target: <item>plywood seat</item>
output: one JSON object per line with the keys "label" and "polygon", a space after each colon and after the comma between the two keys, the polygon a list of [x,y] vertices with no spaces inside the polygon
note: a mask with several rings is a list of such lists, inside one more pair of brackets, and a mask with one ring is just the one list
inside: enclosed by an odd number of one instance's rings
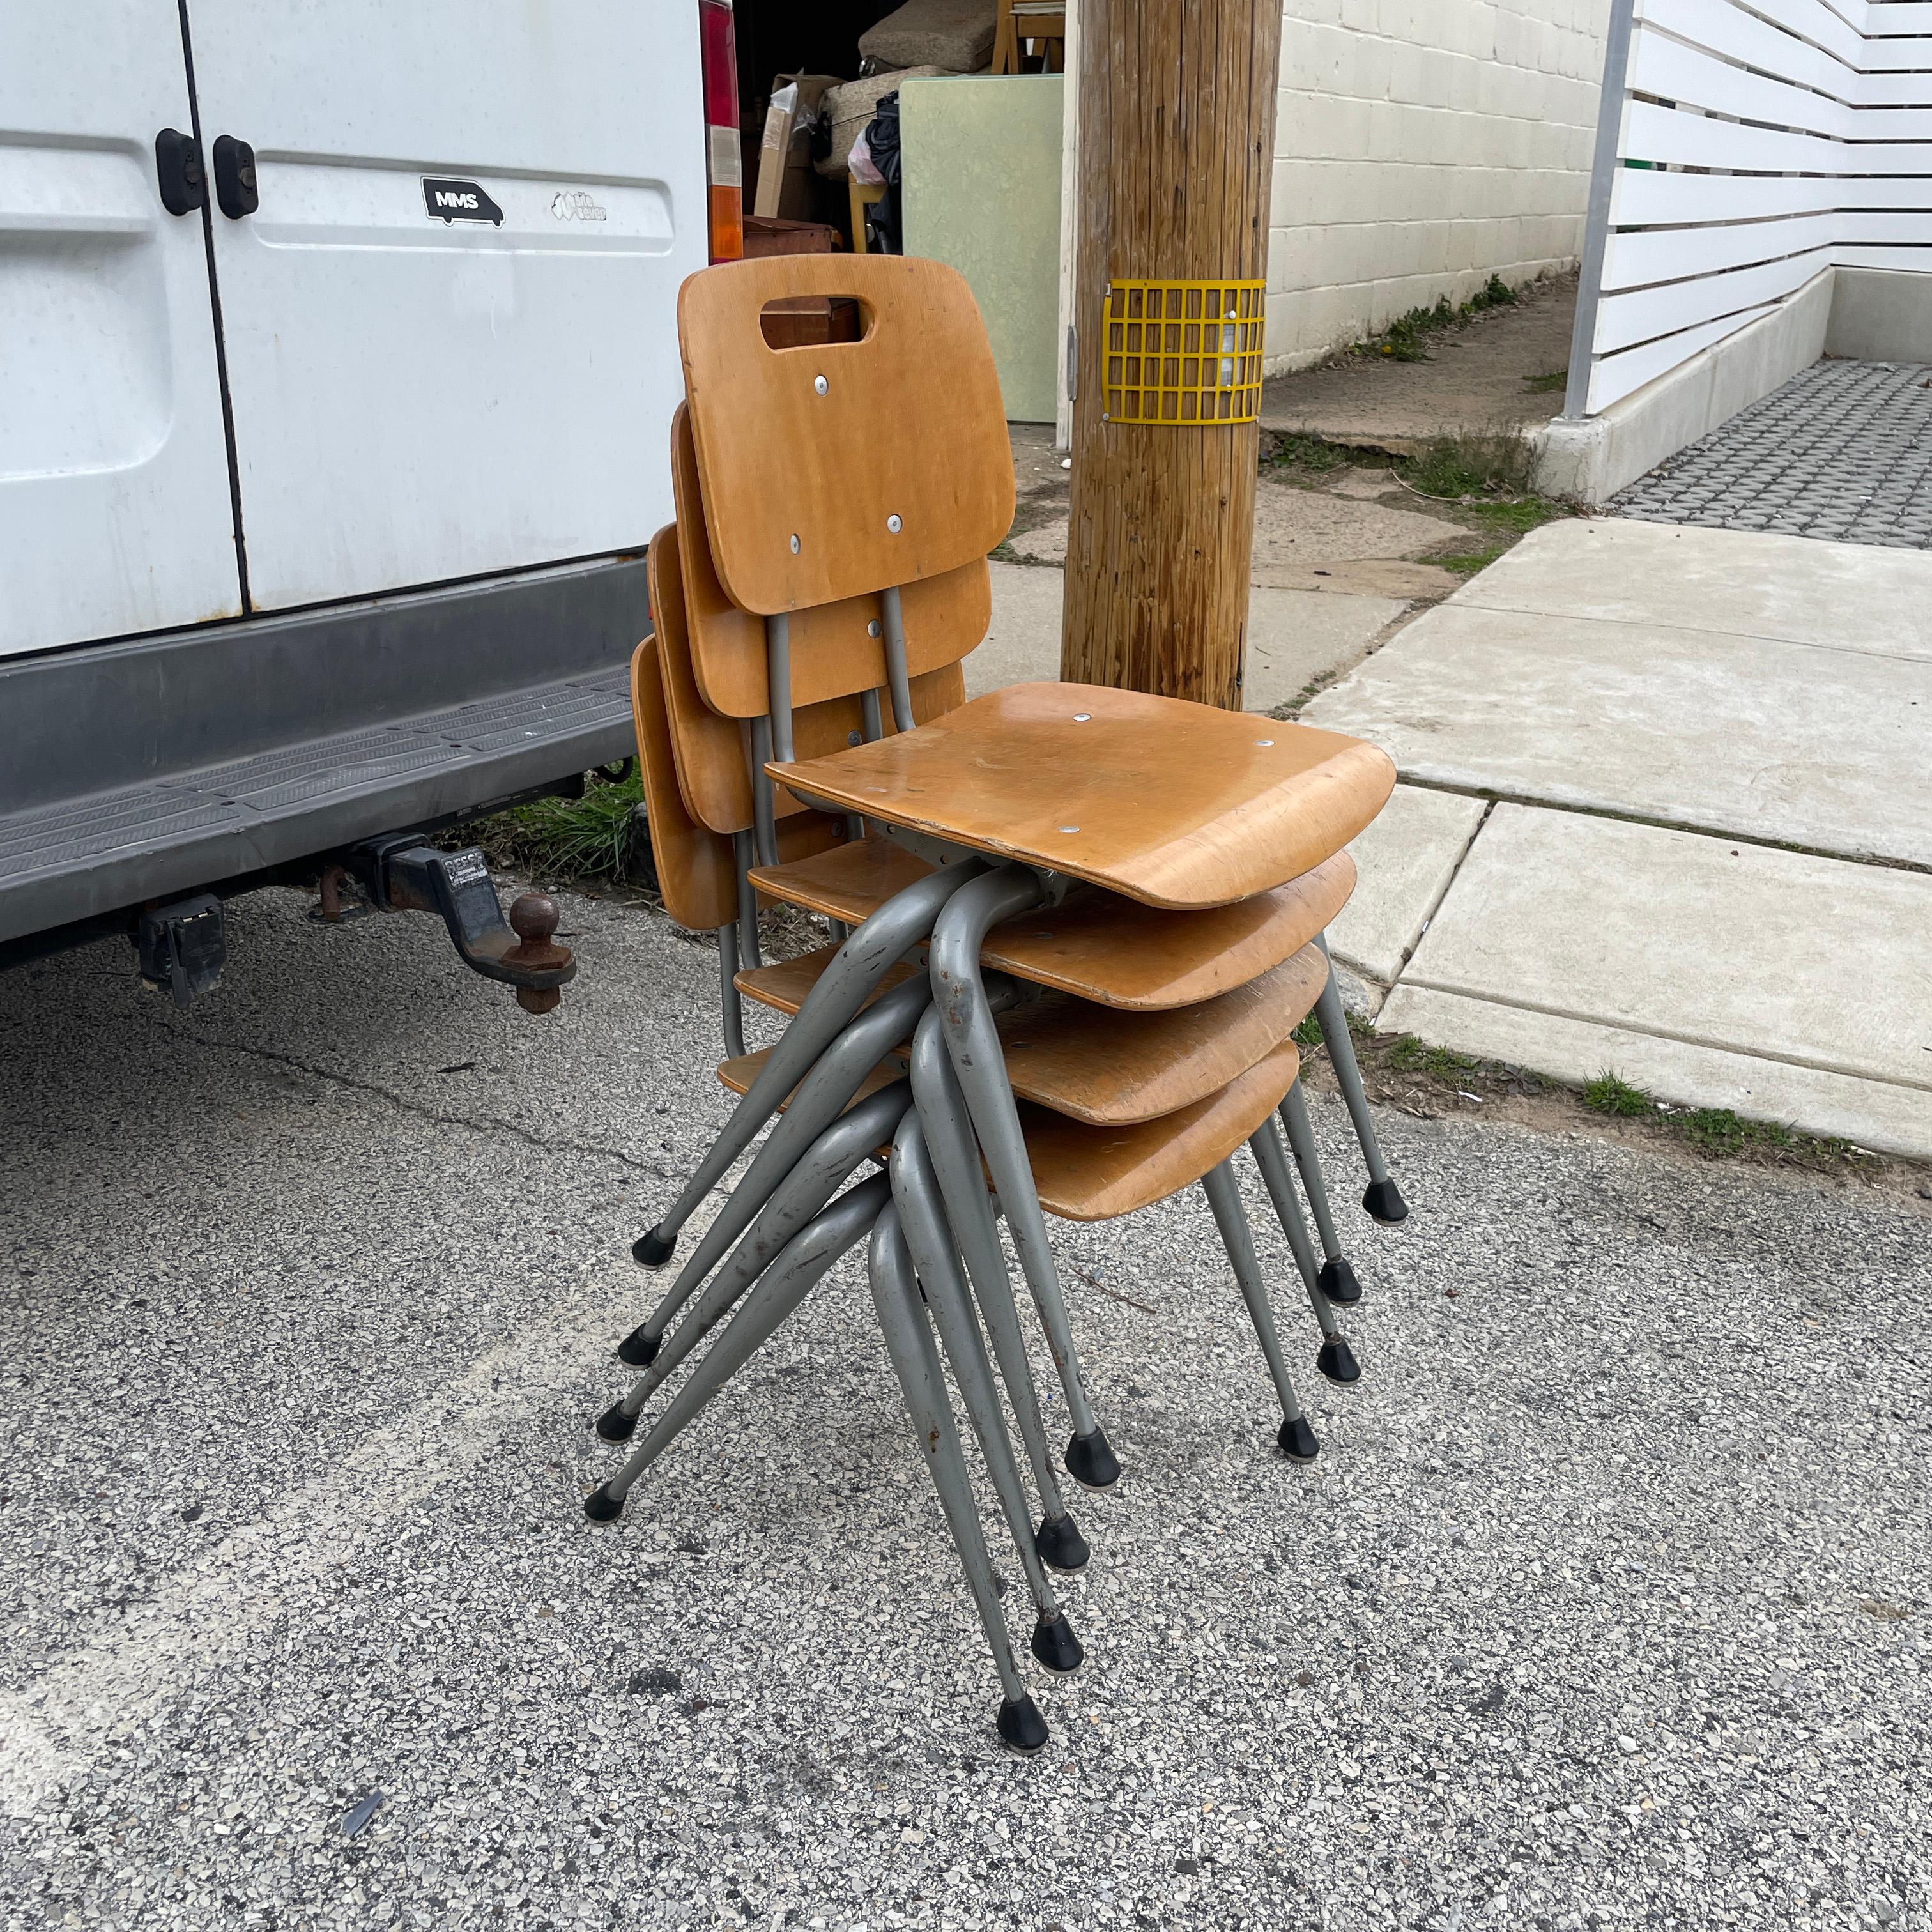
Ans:
{"label": "plywood seat", "polygon": [[[730,1091],[741,1095],[747,1091],[769,1058],[772,1049],[766,1048],[722,1061],[716,1070],[719,1081]],[[868,1072],[849,1104],[856,1105],[907,1074],[907,1064],[902,1054],[890,1055]],[[789,1094],[779,1105],[780,1112],[789,1106]]]}
{"label": "plywood seat", "polygon": [[[1169,1114],[1211,1094],[1275,1049],[1311,1009],[1325,981],[1328,962],[1312,944],[1244,986],[1194,1006],[1123,1013],[1054,991],[1000,1016],[998,1022],[1010,1084],[1018,1098],[1094,1124],[1127,1124]],[[746,995],[794,1014],[838,950],[829,946],[781,964],[740,973],[736,983]],[[887,983],[896,984],[913,970],[901,965]]]}
{"label": "plywood seat", "polygon": [[[1292,1085],[1298,1072],[1298,1052],[1292,1040],[1285,1040],[1258,1063],[1219,1090],[1186,1108],[1149,1120],[1120,1126],[1096,1126],[1023,1101],[1018,1113],[1040,1205],[1059,1219],[1094,1222],[1118,1218],[1178,1192],[1228,1159],[1268,1118]],[[746,1090],[766,1055],[762,1052],[724,1062],[718,1070],[722,1082],[735,1093]],[[870,1073],[859,1097],[865,1097],[902,1075],[902,1065],[890,1058]]]}
{"label": "plywood seat", "polygon": [[772,778],[803,796],[994,855],[1050,867],[1155,906],[1190,910],[1226,904],[1297,878],[1339,851],[1374,818],[1392,791],[1396,769],[1384,752],[1359,739],[1136,692],[1065,683],[1028,683],[989,693],[911,731],[820,758],[769,765]]}
{"label": "plywood seat", "polygon": [[[1246,983],[1306,946],[1342,910],[1357,878],[1352,857],[1341,850],[1298,878],[1244,901],[1201,911],[1178,912],[1152,908],[1088,886],[1077,887],[1060,907],[1028,912],[992,931],[981,952],[984,965],[1105,1005],[1126,1010],[1156,1010],[1195,1004]],[[842,844],[789,864],[755,869],[750,876],[765,896],[855,926],[932,868],[892,841],[878,837]]]}
{"label": "plywood seat", "polygon": [[1327,979],[1328,962],[1318,948],[1310,945],[1253,981],[1205,1002],[1161,1011],[1121,1013],[1056,992],[1000,1017],[998,1022],[1010,1083],[1016,1096],[1094,1125],[1118,1125],[1150,1120],[1196,1104],[1273,1053],[1311,1010]]}
{"label": "plywood seat", "polygon": [[[829,945],[790,958],[737,972],[734,982],[742,994],[761,1005],[794,1016],[839,949],[836,945]],[[916,968],[902,962],[893,964],[868,996],[867,1005],[908,979]]]}

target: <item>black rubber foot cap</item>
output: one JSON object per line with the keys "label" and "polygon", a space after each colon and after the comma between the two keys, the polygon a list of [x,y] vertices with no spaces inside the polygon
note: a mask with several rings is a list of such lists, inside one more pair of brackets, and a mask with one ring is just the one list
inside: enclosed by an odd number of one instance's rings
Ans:
{"label": "black rubber foot cap", "polygon": [[1346,1384],[1359,1380],[1360,1370],[1346,1339],[1340,1337],[1323,1342],[1318,1354],[1317,1366],[1321,1373],[1332,1382]]}
{"label": "black rubber foot cap", "polygon": [[647,1269],[661,1268],[670,1259],[676,1244],[675,1236],[667,1238],[655,1228],[633,1242],[632,1251],[634,1261]]}
{"label": "black rubber foot cap", "polygon": [[1397,1187],[1391,1178],[1370,1183],[1363,1196],[1363,1206],[1376,1220],[1387,1224],[1397,1224],[1406,1218],[1408,1210]]}
{"label": "black rubber foot cap", "polygon": [[1105,1489],[1118,1481],[1120,1467],[1102,1430],[1097,1427],[1089,1434],[1071,1438],[1064,1458],[1066,1469],[1080,1483],[1090,1489]]}
{"label": "black rubber foot cap", "polygon": [[595,1426],[597,1435],[607,1442],[618,1443],[627,1441],[635,1432],[638,1416],[626,1413],[620,1402],[614,1406],[597,1418]]}
{"label": "black rubber foot cap", "polygon": [[607,1522],[614,1520],[620,1515],[623,1506],[622,1501],[609,1496],[607,1486],[601,1486],[585,1498],[584,1512],[589,1520],[597,1522]]}
{"label": "black rubber foot cap", "polygon": [[1088,1564],[1091,1552],[1070,1513],[1057,1518],[1042,1520],[1034,1536],[1036,1552],[1043,1563],[1060,1571],[1077,1571]]}
{"label": "black rubber foot cap", "polygon": [[1354,1304],[1360,1299],[1363,1290],[1350,1263],[1343,1257],[1324,1262],[1318,1274],[1318,1286],[1323,1295],[1332,1304],[1345,1306]]}
{"label": "black rubber foot cap", "polygon": [[1311,1462],[1318,1456],[1320,1444],[1306,1418],[1299,1416],[1292,1421],[1284,1420],[1277,1438],[1282,1452],[1292,1460],[1303,1462]]}
{"label": "black rubber foot cap", "polygon": [[616,1352],[620,1360],[628,1366],[641,1368],[650,1366],[660,1349],[662,1337],[647,1331],[647,1328],[640,1325],[618,1345]]}
{"label": "black rubber foot cap", "polygon": [[1049,1618],[1042,1614],[1036,1622],[1030,1645],[1034,1658],[1046,1670],[1059,1675],[1070,1675],[1078,1670],[1084,1661],[1084,1652],[1064,1611]]}
{"label": "black rubber foot cap", "polygon": [[1004,1702],[997,1719],[998,1730],[1004,1745],[1016,1754],[1030,1756],[1040,1751],[1049,1740],[1047,1725],[1030,1696],[1023,1693],[1019,1698]]}

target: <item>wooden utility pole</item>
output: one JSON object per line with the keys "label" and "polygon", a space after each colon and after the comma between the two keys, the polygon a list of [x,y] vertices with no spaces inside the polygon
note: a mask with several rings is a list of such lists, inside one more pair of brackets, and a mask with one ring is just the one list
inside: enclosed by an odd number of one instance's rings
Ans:
{"label": "wooden utility pole", "polygon": [[[1259,434],[1255,422],[1228,420],[1254,406],[1249,375],[1258,380],[1259,293],[1219,286],[1264,280],[1281,24],[1280,0],[1078,0],[1079,182],[1074,306],[1078,375],[1073,416],[1071,518],[1065,580],[1063,677],[1240,708]],[[1226,326],[1216,368],[1232,395],[1187,394],[1202,368],[1178,351],[1199,338],[1167,332],[1174,321]],[[1133,286],[1149,281],[1210,284],[1227,308],[1203,316],[1200,292],[1166,293],[1160,365],[1125,355],[1150,340],[1143,328],[1156,298]],[[1156,395],[1148,385],[1177,385],[1179,395]],[[1190,416],[1217,412],[1221,419],[1196,424]]]}

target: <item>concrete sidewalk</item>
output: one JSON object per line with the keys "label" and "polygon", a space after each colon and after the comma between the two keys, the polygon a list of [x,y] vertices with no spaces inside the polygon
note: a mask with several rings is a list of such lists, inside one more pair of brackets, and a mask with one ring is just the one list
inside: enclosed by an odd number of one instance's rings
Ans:
{"label": "concrete sidewalk", "polygon": [[1359,844],[1363,884],[1334,934],[1337,954],[1384,989],[1380,1026],[1574,1081],[1609,1070],[1673,1103],[1723,1107],[1886,1151],[1932,1154],[1932,556],[1808,539],[1597,518],[1549,525],[1407,628],[1302,713],[1307,722],[1366,736],[1392,752],[1404,776],[1391,808]]}

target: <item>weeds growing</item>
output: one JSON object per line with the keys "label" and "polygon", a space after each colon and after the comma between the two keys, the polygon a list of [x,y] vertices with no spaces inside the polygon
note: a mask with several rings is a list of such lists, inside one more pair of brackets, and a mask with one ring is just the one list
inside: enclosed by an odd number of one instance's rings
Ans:
{"label": "weeds growing", "polygon": [[1514,305],[1517,293],[1494,273],[1481,290],[1458,307],[1445,294],[1432,306],[1419,307],[1396,319],[1381,335],[1358,345],[1353,352],[1382,356],[1394,361],[1412,362],[1428,360],[1427,338],[1497,307]]}
{"label": "weeds growing", "polygon": [[614,780],[599,771],[587,774],[581,799],[550,797],[518,807],[461,829],[464,842],[479,844],[494,862],[555,884],[653,880],[648,831],[642,816],[642,776],[634,763],[622,778]]}

